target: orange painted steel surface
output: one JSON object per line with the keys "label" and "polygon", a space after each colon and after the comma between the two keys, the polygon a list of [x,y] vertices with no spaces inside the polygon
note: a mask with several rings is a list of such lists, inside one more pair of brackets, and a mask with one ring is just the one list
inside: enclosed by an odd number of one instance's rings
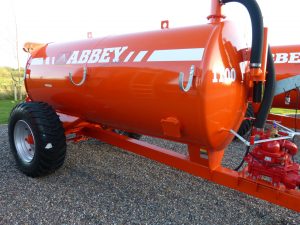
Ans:
{"label": "orange painted steel surface", "polygon": [[[276,73],[276,80],[280,80],[297,75],[300,75],[300,45],[292,45],[288,46],[277,46],[271,47],[275,65]],[[284,108],[295,109],[296,107],[299,108],[300,104],[300,101],[297,100],[298,96],[300,99],[300,95],[299,91],[293,90],[289,92],[290,98],[291,99],[290,104],[285,104],[285,94],[282,94],[275,97],[272,105],[273,107]],[[297,102],[298,102],[298,106],[297,106]]]}
{"label": "orange painted steel surface", "polygon": [[[79,41],[69,43],[49,44],[33,52],[27,68],[28,73],[26,81],[26,86],[29,97],[33,100],[47,102],[58,111],[70,115],[79,117],[83,120],[133,132],[169,139],[185,143],[194,144],[205,149],[222,150],[230,143],[233,137],[227,130],[233,129],[237,130],[243,118],[246,107],[247,78],[241,72],[239,63],[249,59],[243,57],[239,50],[246,48],[246,43],[240,41],[239,33],[229,21],[185,28],[168,29],[129,35],[125,35]],[[193,77],[192,86],[188,92],[182,91],[179,87],[178,80],[180,74],[184,74],[184,88],[191,73]],[[83,77],[86,70],[86,81],[80,86],[74,85],[80,83]],[[70,76],[75,81],[73,85],[70,80]],[[194,75],[192,71],[191,66],[194,66]]]}
{"label": "orange painted steel surface", "polygon": [[140,141],[116,134],[109,131],[106,131],[99,127],[91,125],[89,126],[85,126],[81,132],[84,135],[92,137],[134,153],[157,161],[178,169],[185,171],[193,175],[200,177],[245,193],[287,208],[300,212],[300,192],[296,190],[287,190],[283,188],[276,188],[266,182],[258,181],[254,181],[241,172],[237,172],[230,169],[225,168],[220,165],[214,169],[210,169],[208,165],[214,156],[208,153],[208,158],[201,157],[199,153],[200,149],[194,146],[188,145],[189,156],[187,156]]}

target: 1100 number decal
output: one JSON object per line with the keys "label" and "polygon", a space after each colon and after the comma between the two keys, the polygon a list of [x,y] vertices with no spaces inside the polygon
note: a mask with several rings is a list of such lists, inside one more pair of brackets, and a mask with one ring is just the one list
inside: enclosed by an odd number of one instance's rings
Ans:
{"label": "1100 number decal", "polygon": [[233,68],[225,68],[224,70],[220,72],[218,71],[213,71],[213,78],[212,82],[215,83],[230,83],[235,81],[236,79],[236,70]]}

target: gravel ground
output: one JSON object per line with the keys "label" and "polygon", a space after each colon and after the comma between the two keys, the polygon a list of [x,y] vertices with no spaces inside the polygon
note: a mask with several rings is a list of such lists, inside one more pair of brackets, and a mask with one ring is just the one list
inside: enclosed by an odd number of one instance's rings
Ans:
{"label": "gravel ground", "polygon": [[[0,224],[273,224],[300,224],[300,214],[212,183],[153,161],[132,154],[115,147],[93,140],[75,144],[68,144],[67,158],[63,167],[53,174],[42,178],[35,179],[27,177],[18,171],[9,149],[7,133],[7,126],[0,126]],[[239,163],[244,150],[239,142],[233,142],[228,149],[223,164],[230,167],[234,167]],[[150,138],[143,136],[144,140],[172,149],[184,151],[182,145]]]}

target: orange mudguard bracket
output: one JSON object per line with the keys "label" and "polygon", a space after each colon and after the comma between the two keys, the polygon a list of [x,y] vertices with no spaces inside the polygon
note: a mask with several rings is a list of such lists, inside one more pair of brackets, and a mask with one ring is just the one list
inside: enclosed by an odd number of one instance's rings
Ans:
{"label": "orange mudguard bracket", "polygon": [[83,128],[80,133],[86,136],[95,138],[99,140],[118,147],[128,151],[151,159],[165,164],[172,167],[182,170],[191,174],[214,182],[222,185],[273,203],[296,211],[300,212],[300,190],[289,190],[282,188],[276,188],[268,184],[261,181],[257,182],[249,178],[242,172],[237,172],[227,168],[222,167],[220,164],[223,156],[224,150],[215,152],[202,150],[196,146],[188,146],[189,155],[188,156],[178,153],[141,141],[117,134],[109,130],[104,130],[98,126],[99,127],[91,125]]}

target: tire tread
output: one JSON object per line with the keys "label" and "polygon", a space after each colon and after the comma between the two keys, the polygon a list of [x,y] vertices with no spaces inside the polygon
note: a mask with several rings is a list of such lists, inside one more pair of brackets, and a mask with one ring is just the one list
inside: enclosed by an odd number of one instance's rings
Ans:
{"label": "tire tread", "polygon": [[[65,131],[59,118],[54,109],[46,103],[42,102],[24,102],[26,103],[21,103],[15,106],[11,112],[9,124],[9,135],[10,145],[17,162],[18,166],[22,172],[31,177],[37,177],[46,175],[54,171],[63,165],[66,154],[66,142]],[[27,118],[27,120],[31,122],[30,126],[33,128],[33,132],[37,142],[35,148],[36,153],[33,160],[29,164],[25,164],[18,156],[17,152],[14,145],[13,132],[15,123],[22,118]],[[44,148],[48,143],[52,143],[53,148],[49,149]]]}

